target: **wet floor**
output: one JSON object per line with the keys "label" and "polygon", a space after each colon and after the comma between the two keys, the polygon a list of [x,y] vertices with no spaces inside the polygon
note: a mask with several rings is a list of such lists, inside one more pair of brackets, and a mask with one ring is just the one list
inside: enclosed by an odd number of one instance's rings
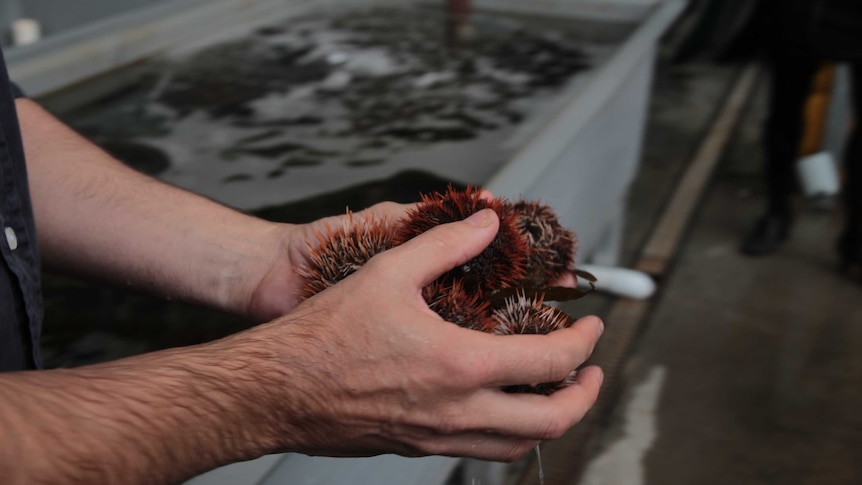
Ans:
{"label": "wet floor", "polygon": [[[669,277],[663,283],[646,328],[628,362],[628,379],[609,425],[603,431],[600,445],[579,484],[862,484],[862,285],[839,274],[834,244],[841,227],[840,210],[821,211],[799,197],[797,218],[791,240],[773,256],[755,260],[737,253],[739,241],[762,210],[762,188],[759,177],[761,156],[758,144],[766,94],[761,85],[713,179]],[[663,149],[655,138],[647,138],[647,154],[676,156],[687,141],[666,122],[685,110],[661,105],[679,95],[659,90],[653,110],[652,133],[668,135]],[[692,92],[708,93],[727,72],[722,69],[676,66],[660,71],[666,82],[683,79]],[[657,159],[647,158],[631,202],[635,208],[655,200],[654,193],[646,189]],[[629,247],[636,247],[639,240],[636,221],[629,232]],[[662,184],[651,185],[660,193]]]}

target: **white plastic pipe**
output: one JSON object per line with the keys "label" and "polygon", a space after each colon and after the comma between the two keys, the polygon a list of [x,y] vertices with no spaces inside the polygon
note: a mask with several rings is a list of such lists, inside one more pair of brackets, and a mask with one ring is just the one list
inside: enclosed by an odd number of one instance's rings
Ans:
{"label": "white plastic pipe", "polygon": [[[652,296],[656,288],[656,284],[650,276],[643,272],[626,268],[594,265],[578,265],[578,268],[592,274],[596,277],[595,289],[624,297],[636,299],[646,299]],[[587,282],[581,279],[579,286],[589,286]]]}

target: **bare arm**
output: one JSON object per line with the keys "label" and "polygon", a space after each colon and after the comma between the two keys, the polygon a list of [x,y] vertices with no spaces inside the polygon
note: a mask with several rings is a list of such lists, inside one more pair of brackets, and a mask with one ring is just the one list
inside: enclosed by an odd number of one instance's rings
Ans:
{"label": "bare arm", "polygon": [[117,484],[174,483],[224,463],[250,458],[264,453],[266,440],[261,430],[249,423],[257,419],[249,396],[267,396],[261,377],[252,375],[252,368],[261,369],[261,358],[237,345],[226,359],[228,341],[185,349],[160,352],[100,365],[76,369],[0,374],[0,467],[8,484]]}
{"label": "bare arm", "polygon": [[339,456],[396,453],[407,455],[444,454],[499,460],[515,460],[542,440],[557,438],[582,418],[596,399],[602,373],[595,367],[580,370],[576,384],[550,396],[505,394],[500,386],[560,380],[587,359],[601,332],[601,321],[585,317],[570,328],[547,335],[497,336],[467,330],[442,321],[423,301],[420,290],[443,272],[477,255],[495,236],[498,222],[489,209],[464,221],[438,227],[394,249],[381,254],[344,281],[306,301],[284,318],[209,344],[160,352],[106,364],[69,370],[0,374],[0,469],[4,470],[4,483],[112,483],[135,484],[176,482],[221,464],[279,450]]}
{"label": "bare arm", "polygon": [[149,291],[164,297],[191,301],[238,313],[247,313],[255,284],[273,263],[275,248],[280,246],[291,226],[270,223],[253,218],[186,191],[165,184],[128,168],[74,132],[31,100],[17,100],[26,155],[40,247],[46,268],[100,279]]}

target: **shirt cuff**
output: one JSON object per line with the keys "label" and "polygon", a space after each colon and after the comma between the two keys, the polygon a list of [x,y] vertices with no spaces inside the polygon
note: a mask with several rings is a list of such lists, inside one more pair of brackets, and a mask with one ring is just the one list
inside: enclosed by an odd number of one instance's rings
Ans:
{"label": "shirt cuff", "polygon": [[18,85],[13,82],[10,82],[12,93],[16,99],[19,98],[26,98],[26,94],[22,91]]}

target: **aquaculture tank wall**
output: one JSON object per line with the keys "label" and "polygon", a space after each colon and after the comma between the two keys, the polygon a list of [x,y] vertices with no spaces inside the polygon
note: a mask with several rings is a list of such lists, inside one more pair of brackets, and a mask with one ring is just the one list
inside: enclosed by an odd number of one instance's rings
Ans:
{"label": "aquaculture tank wall", "polygon": [[[658,39],[684,7],[684,1],[539,0],[473,0],[469,23],[454,29],[441,1],[229,0],[203,2],[184,0],[154,4],[59,33],[36,44],[6,51],[12,77],[59,116],[123,161],[165,180],[244,210],[267,216],[284,207],[302,207],[285,217],[309,217],[309,201],[330,200],[338,212],[350,201],[371,202],[446,183],[480,185],[503,197],[539,199],[555,208],[563,224],[578,233],[578,261],[615,265],[628,187],[637,169]],[[192,480],[195,485],[230,483],[444,484],[460,460],[443,457],[412,459],[390,456],[361,459],[326,459],[285,453],[222,468]],[[470,461],[468,483],[501,484],[504,474],[499,466]]]}
{"label": "aquaculture tank wall", "polygon": [[[12,23],[19,19],[38,19],[39,31],[43,37],[48,37],[94,24],[104,19],[157,4],[167,4],[173,0],[89,0],[81,2],[76,2],[73,8],[68,6],[58,7],[64,3],[56,0],[0,0],[0,25],[5,29],[11,27]],[[11,36],[3,36],[3,46],[9,45]]]}

